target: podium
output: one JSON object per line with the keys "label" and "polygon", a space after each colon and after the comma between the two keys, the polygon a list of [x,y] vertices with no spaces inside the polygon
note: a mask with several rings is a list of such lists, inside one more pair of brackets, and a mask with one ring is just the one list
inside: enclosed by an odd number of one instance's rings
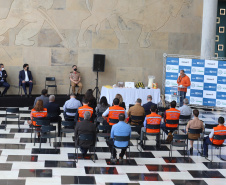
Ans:
{"label": "podium", "polygon": [[180,106],[180,96],[178,90],[178,86],[172,86],[171,88],[170,86],[171,100],[172,101],[176,101],[178,106],[178,103]]}

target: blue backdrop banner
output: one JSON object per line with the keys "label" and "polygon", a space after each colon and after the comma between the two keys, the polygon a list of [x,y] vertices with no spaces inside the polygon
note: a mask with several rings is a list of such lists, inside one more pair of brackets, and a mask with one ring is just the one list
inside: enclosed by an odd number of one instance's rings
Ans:
{"label": "blue backdrop banner", "polygon": [[186,96],[190,101],[191,104],[195,104],[207,106],[211,106],[226,107],[226,61],[208,60],[193,59],[177,58],[173,58],[169,57],[166,61],[166,67],[165,96],[168,101],[172,101],[172,96],[173,90],[177,84],[177,79],[179,75],[180,70],[183,69],[188,77],[189,77],[191,81],[191,85],[188,89]]}

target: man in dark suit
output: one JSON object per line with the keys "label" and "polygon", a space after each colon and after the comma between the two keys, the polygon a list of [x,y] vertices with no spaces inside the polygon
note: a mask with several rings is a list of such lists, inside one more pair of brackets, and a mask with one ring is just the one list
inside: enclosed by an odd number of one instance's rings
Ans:
{"label": "man in dark suit", "polygon": [[0,64],[0,87],[3,87],[1,86],[5,87],[4,91],[1,93],[0,91],[0,96],[5,96],[6,93],[10,86],[7,82],[6,80],[7,76],[7,73],[4,69],[4,65],[2,64]]}
{"label": "man in dark suit", "polygon": [[[91,117],[91,113],[88,111],[87,110],[84,114],[84,120],[80,122],[77,122],[75,129],[75,141],[77,146],[80,146],[80,149],[83,155],[84,158],[86,154],[87,154],[89,146],[95,146],[96,138],[96,128],[95,124],[89,121]],[[93,139],[92,141],[88,140],[90,141],[79,140],[79,136],[82,134],[93,134]]]}
{"label": "man in dark suit", "polygon": [[48,90],[47,89],[43,89],[41,93],[42,95],[38,97],[37,96],[34,102],[34,106],[33,104],[34,108],[38,100],[42,100],[43,101],[43,105],[46,109],[47,107],[46,106],[49,102],[49,98],[47,97],[48,93]]}
{"label": "man in dark suit", "polygon": [[52,122],[57,122],[58,124],[58,137],[60,137],[61,129],[61,123],[62,119],[60,115],[61,114],[60,107],[59,105],[55,103],[55,97],[54,95],[50,95],[49,98],[49,103],[44,107],[47,108],[47,113],[48,113],[47,117],[50,118],[51,123]]}
{"label": "man in dark suit", "polygon": [[27,92],[26,87],[29,87],[29,97],[31,97],[31,94],[33,86],[33,82],[32,79],[33,81],[32,75],[30,70],[29,72],[29,66],[28,64],[24,64],[23,67],[24,70],[21,70],[19,73],[19,86],[22,86],[26,97],[27,97]]}
{"label": "man in dark suit", "polygon": [[147,115],[151,113],[150,110],[152,105],[156,105],[157,106],[156,104],[152,102],[152,96],[150,95],[147,96],[147,101],[149,101],[145,104],[143,104],[143,107],[145,111],[146,116]]}

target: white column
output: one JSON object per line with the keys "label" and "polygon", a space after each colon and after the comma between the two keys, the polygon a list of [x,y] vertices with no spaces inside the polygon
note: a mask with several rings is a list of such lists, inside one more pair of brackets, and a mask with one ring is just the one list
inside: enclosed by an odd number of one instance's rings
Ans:
{"label": "white column", "polygon": [[218,0],[203,0],[203,14],[202,31],[201,50],[201,57],[202,59],[206,59],[212,57],[214,57],[215,53],[215,46],[216,28],[216,20],[217,14]]}

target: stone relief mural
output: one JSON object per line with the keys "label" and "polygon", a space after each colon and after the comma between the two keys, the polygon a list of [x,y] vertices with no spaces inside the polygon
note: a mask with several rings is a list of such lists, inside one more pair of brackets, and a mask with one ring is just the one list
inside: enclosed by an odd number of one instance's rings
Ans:
{"label": "stone relief mural", "polygon": [[149,47],[151,44],[149,39],[151,36],[152,32],[158,31],[162,27],[167,23],[171,17],[176,17],[182,8],[186,4],[190,4],[192,0],[103,0],[93,0],[91,5],[91,0],[86,0],[87,7],[90,12],[90,16],[82,21],[81,28],[80,32],[78,37],[79,47],[83,47],[87,45],[84,39],[84,34],[90,26],[95,25],[96,27],[96,32],[98,33],[100,28],[103,21],[108,20],[111,27],[114,31],[121,44],[127,44],[128,42],[125,38],[120,28],[120,24],[130,21],[134,21],[142,26],[142,30],[140,34],[139,40],[138,40],[140,47]]}

